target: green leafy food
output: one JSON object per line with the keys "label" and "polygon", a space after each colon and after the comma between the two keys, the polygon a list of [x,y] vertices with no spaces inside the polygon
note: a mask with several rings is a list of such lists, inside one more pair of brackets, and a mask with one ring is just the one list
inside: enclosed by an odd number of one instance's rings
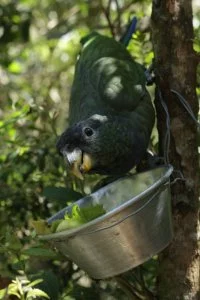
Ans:
{"label": "green leafy food", "polygon": [[56,229],[56,232],[58,232],[69,229],[78,227],[79,226],[93,220],[98,217],[102,215],[106,212],[102,205],[98,204],[94,206],[89,206],[80,208],[77,204],[76,204],[72,206],[72,208],[71,213],[67,212],[65,215],[64,220],[60,222]]}
{"label": "green leafy food", "polygon": [[62,221],[60,220],[54,220],[56,221],[52,222],[50,227],[51,233],[52,233],[56,232],[59,225]]}
{"label": "green leafy food", "polygon": [[38,235],[43,235],[52,233],[59,232],[77,227],[87,223],[95,219],[106,213],[105,208],[104,210],[103,205],[98,204],[93,206],[92,205],[85,207],[80,208],[77,204],[74,204],[71,209],[71,211],[66,213],[63,220],[57,220],[53,222],[52,223],[50,227],[47,222],[44,220],[32,221],[32,224],[35,230]]}
{"label": "green leafy food", "polygon": [[76,220],[71,219],[70,221],[66,220],[62,220],[57,227],[55,232],[59,232],[70,229],[75,228],[81,225],[81,223]]}
{"label": "green leafy food", "polygon": [[79,208],[78,212],[82,220],[83,218],[84,222],[85,223],[86,223],[106,213],[105,208],[104,210],[103,206],[104,205],[98,204],[94,206],[82,207],[84,208]]}

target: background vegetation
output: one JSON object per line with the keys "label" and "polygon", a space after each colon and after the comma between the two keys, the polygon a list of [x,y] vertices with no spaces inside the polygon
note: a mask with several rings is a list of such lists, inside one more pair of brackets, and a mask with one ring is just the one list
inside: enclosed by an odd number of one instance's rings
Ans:
{"label": "background vegetation", "polygon": [[[63,207],[69,202],[76,200],[83,194],[90,192],[90,182],[96,180],[92,177],[87,179],[84,185],[71,179],[66,173],[62,160],[56,152],[55,145],[58,136],[67,124],[68,102],[76,58],[79,52],[79,39],[92,30],[96,30],[104,34],[111,35],[118,39],[123,33],[130,17],[137,16],[139,20],[137,32],[133,36],[129,49],[135,59],[147,66],[151,63],[153,56],[150,32],[149,17],[151,13],[151,1],[147,0],[132,1],[128,0],[105,0],[99,1],[75,0],[1,0],[0,9],[0,163],[0,290],[9,286],[7,292],[12,293],[19,299],[33,299],[34,295],[38,298],[49,296],[52,300],[61,299],[127,299],[127,294],[130,290],[134,291],[136,299],[153,299],[155,291],[156,258],[120,278],[107,281],[93,281],[83,271],[60,255],[53,252],[36,240],[31,225],[31,219],[47,218]],[[200,5],[194,0],[194,23],[195,35],[194,46],[196,50],[200,52]],[[156,150],[157,143],[156,132],[152,138],[152,147]],[[0,292],[0,299],[8,299],[9,295]],[[128,282],[128,286],[124,286],[124,281]],[[36,281],[41,278],[43,282]],[[11,286],[11,280],[15,280]],[[200,86],[197,87],[198,94]],[[200,79],[200,70],[198,75]]]}

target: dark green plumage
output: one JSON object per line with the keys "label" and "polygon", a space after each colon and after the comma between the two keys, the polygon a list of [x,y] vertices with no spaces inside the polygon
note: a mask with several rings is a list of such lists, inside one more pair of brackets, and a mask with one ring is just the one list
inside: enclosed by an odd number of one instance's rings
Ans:
{"label": "dark green plumage", "polygon": [[[154,121],[154,111],[149,94],[145,87],[145,78],[143,66],[135,62],[123,45],[110,38],[93,33],[81,40],[83,45],[79,60],[77,61],[73,85],[71,94],[69,114],[69,127],[61,136],[57,144],[58,149],[65,157],[69,168],[73,167],[81,173],[88,172],[93,172],[101,174],[116,175],[120,175],[125,173],[140,162],[144,155],[147,149]],[[88,156],[90,161],[88,166]]]}

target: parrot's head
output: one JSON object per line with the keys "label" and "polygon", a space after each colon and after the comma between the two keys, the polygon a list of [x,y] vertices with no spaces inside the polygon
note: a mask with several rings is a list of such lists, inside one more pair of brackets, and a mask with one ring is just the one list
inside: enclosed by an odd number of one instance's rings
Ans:
{"label": "parrot's head", "polygon": [[[94,115],[83,121],[78,122],[67,129],[60,137],[57,143],[57,148],[60,154],[62,154],[67,164],[67,169],[77,177],[83,180],[83,174],[88,173],[94,173],[110,175],[116,175],[123,174],[130,170],[135,165],[135,157],[139,157],[142,153],[139,153],[138,147],[134,147],[133,143],[134,139],[132,135],[129,137],[125,132],[131,132],[122,127],[123,122],[111,119],[106,116],[98,115]],[[138,153],[133,156],[133,148],[135,148]]]}

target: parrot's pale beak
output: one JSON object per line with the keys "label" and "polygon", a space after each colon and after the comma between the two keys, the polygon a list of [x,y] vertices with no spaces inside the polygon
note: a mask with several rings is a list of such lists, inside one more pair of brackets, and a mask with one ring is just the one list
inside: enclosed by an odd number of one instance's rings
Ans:
{"label": "parrot's pale beak", "polygon": [[71,165],[70,171],[73,175],[82,180],[84,179],[82,172],[80,170],[80,165],[77,161],[75,162]]}
{"label": "parrot's pale beak", "polygon": [[87,173],[92,169],[93,165],[92,161],[93,161],[90,155],[81,151],[79,148],[75,148],[72,152],[66,151],[65,148],[62,152],[62,153],[67,164],[67,166],[72,174],[78,178],[82,180],[84,179],[83,174],[86,173]]}
{"label": "parrot's pale beak", "polygon": [[88,173],[93,167],[94,163],[92,158],[90,154],[89,156],[89,154],[84,152],[83,154],[81,167],[80,168],[83,173]]}

